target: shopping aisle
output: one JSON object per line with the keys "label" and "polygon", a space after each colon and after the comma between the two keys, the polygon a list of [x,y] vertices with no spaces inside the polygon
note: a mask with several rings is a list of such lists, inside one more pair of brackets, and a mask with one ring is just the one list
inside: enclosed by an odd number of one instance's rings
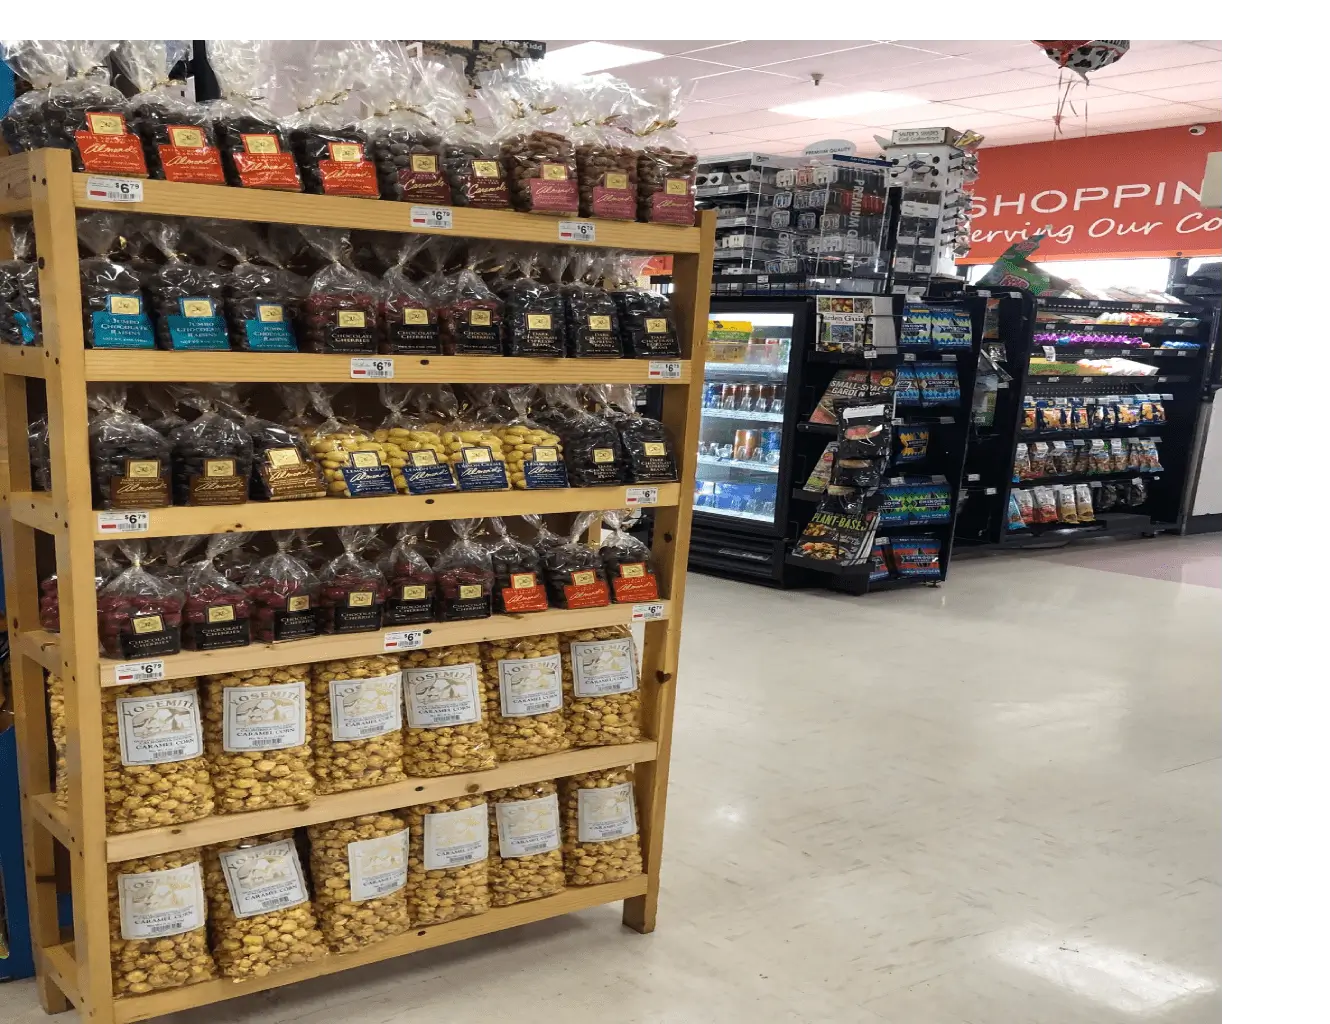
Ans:
{"label": "shopping aisle", "polygon": [[[1219,1010],[1219,538],[1200,536],[964,562],[945,588],[854,599],[817,592],[789,594],[690,576],[660,931],[647,939],[618,928],[616,910],[605,908],[173,1018],[179,1022],[315,1023],[330,1014],[353,1024],[410,1024],[512,1014],[538,1001],[543,1024],[595,1021],[743,1024],[748,1021],[929,1024],[1218,1024]],[[0,1023],[46,1021],[27,983],[0,987]]]}

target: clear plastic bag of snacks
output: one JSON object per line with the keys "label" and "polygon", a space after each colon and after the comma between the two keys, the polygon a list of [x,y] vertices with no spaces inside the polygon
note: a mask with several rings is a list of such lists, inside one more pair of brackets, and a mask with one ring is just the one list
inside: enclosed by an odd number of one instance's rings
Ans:
{"label": "clear plastic bag of snacks", "polygon": [[432,297],[408,275],[408,267],[428,244],[429,235],[410,236],[402,235],[377,243],[378,256],[389,267],[379,282],[380,316],[384,334],[384,351],[391,354],[434,355],[443,353],[438,317]]}
{"label": "clear plastic bag of snacks", "polygon": [[190,56],[189,43],[181,40],[126,40],[120,42],[113,54],[114,61],[124,75],[138,90],[126,105],[128,121],[141,140],[149,174],[152,178],[178,182],[221,185],[225,182],[220,154],[213,127],[205,122],[204,108],[180,98],[181,82],[170,79],[170,70]]}
{"label": "clear plastic bag of snacks", "polygon": [[322,464],[313,458],[309,446],[300,431],[251,414],[245,417],[245,425],[250,437],[254,452],[249,493],[251,500],[292,500],[325,497],[326,487]]}
{"label": "clear plastic bag of snacks", "polygon": [[211,980],[218,974],[207,940],[208,913],[204,890],[201,850],[191,848],[170,853],[115,863],[108,867],[108,895],[110,926],[110,955],[113,992],[117,997],[142,995]]}
{"label": "clear plastic bag of snacks", "polygon": [[[40,302],[33,287],[36,275],[36,265],[21,256],[21,243],[14,245],[14,258],[0,260],[0,343],[24,346],[40,345]],[[19,232],[14,232],[15,240],[26,238]]]}
{"label": "clear plastic bag of snacks", "polygon": [[216,77],[221,99],[205,104],[205,120],[212,126],[223,156],[223,166],[228,184],[242,187],[290,191],[302,191],[288,131],[267,105],[276,72],[269,42],[260,40],[211,40],[207,42],[208,62]]}
{"label": "clear plastic bag of snacks", "polygon": [[669,296],[637,286],[647,258],[633,254],[622,253],[612,258],[608,275],[613,282],[610,296],[618,312],[618,322],[625,355],[634,358],[661,359],[680,359],[681,351],[676,319]]}
{"label": "clear plastic bag of snacks", "polygon": [[394,655],[380,655],[316,663],[313,667],[312,707],[315,790],[321,795],[371,787],[405,780],[402,758],[402,680],[399,658]]}
{"label": "clear plastic bag of snacks", "polygon": [[385,446],[359,427],[338,417],[333,410],[331,392],[318,384],[308,386],[308,392],[315,409],[324,419],[311,435],[310,444],[312,454],[320,461],[329,495],[345,497],[389,496],[396,493],[391,467],[387,465]]}
{"label": "clear plastic bag of snacks", "polygon": [[569,134],[571,126],[564,84],[545,76],[534,61],[519,60],[508,66],[481,75],[482,90],[492,103],[503,166],[517,211],[576,217],[578,209],[578,186],[576,156]]}
{"label": "clear plastic bag of snacks", "polygon": [[540,388],[541,402],[535,414],[537,419],[560,437],[570,485],[576,487],[613,486],[627,482],[629,468],[619,429],[603,416],[592,414],[582,407],[576,385],[547,385]]}
{"label": "clear plastic bag of snacks", "polygon": [[349,633],[378,631],[383,626],[383,612],[389,593],[384,573],[364,555],[377,536],[378,526],[341,527],[337,532],[343,551],[324,566],[319,575],[318,622],[321,633]]}
{"label": "clear plastic bag of snacks", "polygon": [[409,807],[400,812],[411,829],[407,898],[412,923],[417,926],[438,924],[483,913],[491,907],[488,883],[489,836],[487,797],[483,793]]}
{"label": "clear plastic bag of snacks", "polygon": [[600,286],[606,267],[605,259],[589,250],[579,250],[571,253],[572,282],[562,285],[569,356],[621,358],[623,354],[618,309],[610,293]]}
{"label": "clear plastic bag of snacks", "polygon": [[434,569],[427,555],[425,536],[428,523],[407,523],[398,525],[396,542],[379,560],[379,569],[385,579],[387,594],[382,621],[385,627],[417,624],[434,620],[437,606],[437,583]]}
{"label": "clear plastic bag of snacks", "polygon": [[302,341],[311,352],[371,356],[380,350],[383,331],[379,314],[380,288],[375,282],[352,265],[349,230],[306,226],[300,231],[307,244],[329,262],[309,279],[302,309]]}
{"label": "clear plastic bag of snacks", "polygon": [[591,524],[600,518],[601,512],[581,513],[576,517],[564,543],[545,553],[542,558],[547,590],[554,606],[562,608],[580,608],[605,607],[610,603],[609,589],[599,551],[582,540]]}
{"label": "clear plastic bag of snacks", "polygon": [[658,420],[637,413],[631,385],[596,385],[591,390],[602,396],[608,416],[618,428],[628,459],[630,479],[635,483],[669,482],[678,480],[678,468],[673,443],[664,425]]}
{"label": "clear plastic bag of snacks", "polygon": [[625,880],[643,874],[643,862],[635,802],[633,766],[624,766],[586,773],[559,780],[563,837],[563,856],[567,885],[594,885]]}
{"label": "clear plastic bag of snacks", "polygon": [[536,514],[523,514],[521,518],[535,529],[535,533],[530,542],[530,546],[534,548],[542,558],[551,551],[566,543],[566,538],[560,536],[552,531],[542,515]]}
{"label": "clear plastic bag of snacks", "polygon": [[5,61],[15,76],[28,82],[33,89],[15,98],[9,110],[0,120],[0,134],[12,154],[47,146],[48,129],[43,113],[43,105],[48,102],[50,88],[66,81],[68,73],[68,61],[62,44],[56,41],[28,40],[0,40]]}
{"label": "clear plastic bag of snacks", "polygon": [[319,925],[329,949],[335,953],[353,952],[405,931],[410,925],[406,896],[410,835],[404,819],[395,813],[380,813],[309,826],[308,830],[314,907]]}
{"label": "clear plastic bag of snacks", "polygon": [[492,131],[479,126],[478,121],[493,125],[494,119],[488,97],[481,95],[471,95],[471,88],[463,70],[451,59],[426,58],[423,67],[432,97],[427,112],[440,126],[444,136],[443,155],[454,205],[487,209],[513,209],[512,196],[504,173],[500,143]]}
{"label": "clear plastic bag of snacks", "polygon": [[170,434],[173,493],[174,504],[197,506],[238,504],[246,501],[253,460],[253,442],[249,431],[241,421],[228,414],[216,391],[204,385],[182,393],[181,402],[198,410],[199,415],[186,425],[178,427]]}
{"label": "clear plastic bag of snacks", "polygon": [[471,517],[450,522],[456,539],[443,549],[434,564],[438,601],[437,618],[445,622],[489,617],[495,580],[489,553],[477,541],[481,521]]}
{"label": "clear plastic bag of snacks", "polygon": [[633,603],[659,600],[661,594],[654,559],[647,545],[629,533],[625,524],[627,513],[606,510],[602,517],[602,524],[607,532],[602,537],[599,552],[610,587],[611,598],[616,603]]}
{"label": "clear plastic bag of snacks", "polygon": [[205,706],[204,739],[212,780],[216,790],[217,813],[234,813],[307,803],[314,795],[310,725],[307,711],[311,666],[300,664],[269,668],[242,669],[229,673],[203,677]]}
{"label": "clear plastic bag of snacks", "polygon": [[451,386],[446,384],[420,384],[412,387],[408,404],[419,419],[426,430],[440,435],[458,429],[459,401]]}
{"label": "clear plastic bag of snacks", "polygon": [[176,586],[147,568],[150,559],[145,544],[141,542],[123,542],[120,551],[128,566],[103,586],[97,598],[98,630],[102,653],[108,657],[136,660],[180,652],[183,594]]}
{"label": "clear plastic bag of snacks", "polygon": [[196,678],[186,678],[109,688],[102,690],[102,726],[104,782],[108,833],[122,833],[183,823],[209,816],[214,812],[214,789],[205,752]]}
{"label": "clear plastic bag of snacks", "polygon": [[501,280],[497,287],[504,301],[504,337],[507,356],[564,357],[566,334],[564,308],[557,278],[552,284],[539,279],[537,275],[553,273],[550,269],[542,266],[540,252],[533,246],[515,251],[511,258],[512,275]]}
{"label": "clear plastic bag of snacks", "polygon": [[496,613],[505,614],[544,611],[549,605],[541,556],[535,548],[520,541],[513,537],[502,519],[490,518],[488,522],[493,536],[487,545],[493,577],[493,608]]}
{"label": "clear plastic bag of snacks", "polygon": [[447,177],[443,157],[444,130],[432,117],[432,89],[437,85],[420,59],[408,55],[400,42],[376,39],[362,44],[370,48],[370,61],[362,93],[370,112],[360,126],[367,137],[377,171],[379,193],[383,199],[428,204],[453,205],[452,191]]}
{"label": "clear plastic bag of snacks", "polygon": [[639,158],[638,219],[642,221],[692,226],[695,222],[696,170],[698,158],[689,143],[676,129],[684,104],[684,86],[678,79],[656,79],[637,93],[641,104],[635,132],[642,148]]}
{"label": "clear plastic bag of snacks", "polygon": [[31,475],[33,489],[40,491],[51,491],[51,468],[48,418],[43,414],[28,425],[28,451],[32,468]]}
{"label": "clear plastic bag of snacks", "polygon": [[116,214],[92,213],[78,217],[77,230],[81,246],[92,254],[79,261],[85,344],[87,348],[152,349],[155,344],[154,330],[147,314],[147,304],[140,275],[123,254],[121,235],[125,219]]}
{"label": "clear plastic bag of snacks", "polygon": [[253,641],[268,643],[310,638],[317,633],[315,610],[319,596],[318,579],[307,564],[291,552],[296,536],[290,530],[271,534],[277,551],[254,564],[246,577],[243,585],[252,602],[251,627]]}
{"label": "clear plastic bag of snacks", "polygon": [[399,493],[416,494],[432,494],[456,490],[458,486],[448,455],[448,449],[440,432],[428,428],[419,416],[405,411],[415,397],[415,388],[384,383],[379,386],[382,404],[388,411],[382,424],[374,433],[373,439],[383,447],[384,459],[391,470],[396,489]]}
{"label": "clear plastic bag of snacks", "polygon": [[497,790],[490,792],[489,880],[492,906],[501,907],[554,895],[565,889],[557,787],[553,780]]}
{"label": "clear plastic bag of snacks", "polygon": [[217,534],[209,537],[203,558],[187,567],[184,582],[185,595],[182,646],[191,650],[210,650],[246,646],[250,643],[252,601],[244,588],[229,580],[217,565],[217,559],[240,546],[247,540],[247,534]]}
{"label": "clear plastic bag of snacks", "polygon": [[497,761],[488,734],[486,686],[479,647],[476,643],[449,647],[414,650],[403,655],[403,687],[406,721],[404,736],[404,764],[407,775],[414,777],[431,777],[486,770],[494,767]]}
{"label": "clear plastic bag of snacks", "polygon": [[297,352],[296,326],[300,313],[304,282],[294,274],[271,264],[276,258],[251,226],[240,222],[206,221],[195,224],[196,232],[216,250],[236,260],[234,266],[224,275],[226,319],[232,348],[242,351]]}
{"label": "clear plastic bag of snacks", "polygon": [[[450,428],[439,435],[445,446],[462,490],[489,490],[508,489],[509,483],[502,441],[498,433],[506,419],[511,417],[511,406],[507,410],[473,407]],[[489,385],[486,392],[493,395],[502,394]]]}
{"label": "clear plastic bag of snacks", "polygon": [[127,392],[123,385],[104,385],[89,398],[94,414],[89,426],[94,507],[105,509],[139,509],[164,507],[171,504],[170,476],[171,448],[169,441],[127,410]]}
{"label": "clear plastic bag of snacks", "polygon": [[152,565],[154,574],[184,595],[187,571],[187,563],[195,549],[204,542],[204,538],[199,536],[184,536],[160,539],[146,540],[147,554],[143,564]]}
{"label": "clear plastic bag of snacks", "polygon": [[628,625],[614,625],[563,633],[559,637],[562,665],[567,736],[573,748],[593,747],[638,742],[642,737],[637,651]]}
{"label": "clear plastic bag of snacks", "polygon": [[441,271],[424,284],[436,312],[444,353],[452,355],[502,355],[502,328],[504,321],[504,306],[485,283],[477,270],[487,258],[488,249],[473,245],[468,248],[465,265],[454,272]]}
{"label": "clear plastic bag of snacks", "polygon": [[557,634],[546,634],[491,642],[481,648],[486,713],[492,745],[500,763],[567,750],[570,746],[563,713],[562,667]]}
{"label": "clear plastic bag of snacks", "polygon": [[293,831],[287,830],[247,838],[207,848],[204,852],[205,888],[208,900],[208,932],[217,965],[225,977],[236,979],[257,978],[328,955],[328,951],[314,915],[308,885]]}
{"label": "clear plastic bag of snacks", "polygon": [[636,219],[639,152],[635,138],[628,130],[632,96],[624,82],[602,75],[577,79],[568,85],[572,124],[571,137],[576,151],[580,216],[631,221]]}
{"label": "clear plastic bag of snacks", "polygon": [[[43,628],[52,632],[60,632],[60,615],[58,581],[58,575],[53,572],[41,580],[39,591],[39,620]],[[108,544],[94,545],[95,588],[99,594],[106,582],[120,572],[121,567],[115,556],[115,550]]]}
{"label": "clear plastic bag of snacks", "polygon": [[228,351],[230,347],[229,333],[224,315],[225,277],[220,272],[191,262],[186,258],[184,246],[185,223],[178,220],[151,220],[139,226],[143,234],[164,258],[164,263],[152,273],[144,276],[143,283],[153,308],[157,348],[168,350],[211,351]]}
{"label": "clear plastic bag of snacks", "polygon": [[509,406],[515,413],[497,432],[502,442],[502,451],[510,486],[518,490],[568,487],[569,482],[560,438],[534,421],[530,416],[531,402],[536,392],[535,385],[518,385],[508,387],[504,398],[495,407]]}
{"label": "clear plastic bag of snacks", "polygon": [[301,60],[282,69],[284,80],[292,82],[299,109],[289,120],[291,143],[305,192],[376,199],[379,195],[378,182],[367,135],[356,123],[349,100],[353,91],[359,89],[369,76],[366,72],[371,53],[367,44],[341,41],[320,41]]}

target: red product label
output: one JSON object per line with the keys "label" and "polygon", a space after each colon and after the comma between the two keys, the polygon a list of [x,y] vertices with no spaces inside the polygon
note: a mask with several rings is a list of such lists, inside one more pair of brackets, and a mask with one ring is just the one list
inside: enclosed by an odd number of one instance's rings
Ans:
{"label": "red product label", "polygon": [[85,172],[147,177],[147,170],[140,138],[127,131],[123,115],[105,112],[88,111],[84,120],[88,130],[79,130],[74,133]]}
{"label": "red product label", "polygon": [[[621,575],[613,580],[614,599],[618,603],[629,603],[658,600],[659,596],[657,578],[654,574],[645,573],[641,575],[631,576]],[[629,566],[622,566],[621,571]]]}
{"label": "red product label", "polygon": [[320,174],[325,194],[371,197],[378,198],[377,177],[372,163],[364,159],[363,147],[357,143],[334,143],[330,144],[331,159],[319,161]]}
{"label": "red product label", "polygon": [[536,211],[557,212],[576,215],[578,210],[578,196],[576,183],[572,180],[552,180],[531,178],[526,181],[530,190],[532,209]]}
{"label": "red product label", "polygon": [[657,192],[652,195],[650,222],[690,226],[694,225],[696,219],[693,196],[691,194],[679,195]]}
{"label": "red product label", "polygon": [[602,580],[598,580],[592,583],[579,585],[575,584],[570,584],[562,588],[566,607],[570,609],[608,606],[609,602],[609,592],[606,583]]}
{"label": "red product label", "polygon": [[218,150],[212,147],[184,147],[176,145],[161,145],[158,149],[166,181],[222,185],[225,181]]}
{"label": "red product label", "polygon": [[301,187],[293,156],[290,152],[250,152],[233,154],[233,161],[243,187],[300,191]]}
{"label": "red product label", "polygon": [[543,611],[549,609],[545,586],[532,582],[530,574],[515,574],[509,577],[509,585],[501,589],[504,611],[508,613]]}
{"label": "red product label", "polygon": [[625,220],[634,220],[636,215],[636,197],[633,190],[612,188],[597,185],[592,188],[592,199],[591,208],[593,216]]}
{"label": "red product label", "polygon": [[417,200],[448,205],[452,204],[452,193],[450,185],[442,173],[437,172],[400,169],[397,173],[397,180],[402,192],[402,201],[413,201]]}

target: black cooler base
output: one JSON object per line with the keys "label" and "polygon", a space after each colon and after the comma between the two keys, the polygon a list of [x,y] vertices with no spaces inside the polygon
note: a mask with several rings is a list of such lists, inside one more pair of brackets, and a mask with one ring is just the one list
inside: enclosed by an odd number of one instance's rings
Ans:
{"label": "black cooler base", "polygon": [[785,573],[785,541],[781,537],[760,535],[711,525],[700,514],[694,513],[689,560],[689,570],[751,583],[782,587]]}

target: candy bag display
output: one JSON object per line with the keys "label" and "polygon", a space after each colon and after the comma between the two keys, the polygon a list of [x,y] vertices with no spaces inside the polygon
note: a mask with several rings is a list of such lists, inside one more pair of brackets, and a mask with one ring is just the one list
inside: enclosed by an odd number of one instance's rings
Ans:
{"label": "candy bag display", "polygon": [[196,506],[238,504],[246,501],[253,460],[253,441],[245,425],[223,414],[216,406],[214,397],[204,389],[184,394],[181,401],[199,410],[200,415],[188,424],[175,429],[170,437],[174,504]]}
{"label": "candy bag display", "polygon": [[363,93],[371,113],[360,125],[369,141],[377,173],[379,193],[384,199],[431,204],[453,205],[452,190],[445,174],[442,151],[443,131],[429,113],[433,89],[439,85],[429,75],[429,66],[408,55],[400,43],[388,40],[375,40],[364,43],[371,51]]}
{"label": "candy bag display", "polygon": [[217,976],[217,967],[209,950],[206,931],[207,917],[200,849],[190,848],[171,853],[113,863],[108,867],[109,949],[112,989],[115,997],[132,997],[207,981]]}
{"label": "candy bag display", "polygon": [[242,545],[249,537],[245,534],[217,534],[209,538],[203,559],[189,566],[185,574],[184,626],[182,642],[185,648],[200,651],[246,646],[252,641],[250,624],[252,601],[244,589],[229,580],[217,566],[216,561],[221,555]]}
{"label": "candy bag display", "polygon": [[690,226],[695,223],[695,198],[697,154],[688,152],[689,144],[676,130],[683,103],[683,88],[678,79],[656,79],[639,94],[645,110],[635,131],[642,147],[638,165],[638,219],[642,221]]}
{"label": "candy bag display", "polygon": [[593,628],[560,634],[565,711],[568,738],[575,749],[638,742],[642,737],[637,655],[630,628],[624,625]]}
{"label": "candy bag display", "polygon": [[315,609],[319,594],[318,580],[305,562],[290,552],[296,536],[291,530],[272,533],[277,552],[257,562],[247,575],[243,585],[253,604],[251,613],[253,640],[266,643],[309,638],[315,635],[317,629]]}
{"label": "candy bag display", "polygon": [[563,859],[567,883],[572,886],[593,885],[621,881],[642,875],[643,862],[635,805],[633,767],[625,766],[586,773],[559,780],[563,834]]}
{"label": "candy bag display", "polygon": [[92,467],[94,507],[104,509],[139,509],[164,507],[171,504],[170,475],[171,443],[126,410],[127,395],[123,385],[106,385],[89,399],[95,414],[89,425],[90,453]]}
{"label": "candy bag display", "polygon": [[370,53],[365,47],[330,41],[314,43],[313,50],[298,67],[288,67],[283,70],[294,78],[298,105],[297,113],[290,119],[292,147],[305,191],[320,194],[377,198],[379,194],[376,171],[368,150],[368,137],[356,124],[347,104],[351,91],[360,85]]}
{"label": "candy bag display", "polygon": [[630,221],[636,218],[639,153],[627,122],[632,96],[624,82],[605,76],[579,78],[568,85],[572,123],[570,135],[575,147],[579,197],[580,216]]}
{"label": "candy bag display", "polygon": [[226,319],[232,348],[243,351],[297,352],[296,325],[300,314],[304,282],[291,272],[255,261],[261,257],[271,260],[271,255],[252,226],[238,222],[206,221],[194,224],[194,230],[217,249],[236,259],[236,264],[224,275]]}
{"label": "candy bag display", "polygon": [[484,793],[454,798],[403,809],[400,813],[411,829],[411,840],[407,896],[412,923],[417,926],[442,923],[483,913],[491,907],[488,886],[488,803]]}
{"label": "candy bag display", "polygon": [[517,414],[496,431],[500,439],[510,486],[518,490],[560,488],[569,486],[567,467],[564,462],[562,442],[558,436],[538,425],[528,414],[535,387],[529,384],[507,388],[506,402]]}
{"label": "candy bag display", "polygon": [[136,86],[138,91],[126,104],[126,113],[130,124],[142,143],[148,172],[152,178],[178,182],[221,185],[225,181],[214,129],[206,123],[203,107],[185,102],[180,96],[181,82],[172,80],[168,74],[181,61],[189,57],[189,44],[184,41],[145,40],[124,40],[115,49],[114,59],[124,76]]}
{"label": "candy bag display", "polygon": [[623,484],[628,478],[628,461],[618,429],[609,419],[587,412],[580,404],[576,385],[548,385],[541,388],[543,407],[536,414],[539,421],[558,433],[562,443],[569,481],[573,487],[581,487]]}
{"label": "candy bag display", "polygon": [[482,87],[495,104],[496,132],[505,173],[512,193],[514,207],[519,211],[576,217],[578,209],[578,181],[575,152],[568,135],[571,125],[563,86],[544,76],[534,61],[518,60],[513,65],[482,75]]}
{"label": "candy bag display", "polygon": [[448,450],[448,458],[456,473],[462,491],[508,489],[507,465],[503,458],[503,442],[495,431],[499,428],[477,422],[473,421],[457,429],[446,431],[440,435]]}
{"label": "candy bag display", "polygon": [[489,617],[491,613],[491,597],[494,587],[494,575],[490,555],[476,540],[480,525],[479,519],[458,519],[450,522],[456,539],[440,553],[433,566],[437,584],[438,606],[437,618],[443,621],[455,621]]}
{"label": "candy bag display", "polygon": [[404,412],[403,408],[413,395],[410,388],[380,384],[382,402],[389,412],[382,425],[373,433],[374,440],[382,446],[384,458],[392,472],[394,483],[399,493],[428,494],[456,490],[458,486],[448,455],[447,445],[439,433],[429,429],[419,419]]}
{"label": "candy bag display", "polygon": [[249,497],[254,500],[288,500],[324,497],[326,492],[321,466],[312,457],[307,444],[300,433],[274,422],[250,415],[246,417],[245,424],[253,446],[253,461]]}
{"label": "candy bag display", "polygon": [[427,111],[440,126],[444,134],[443,151],[444,164],[455,205],[486,209],[513,209],[511,193],[503,171],[500,143],[491,132],[479,129],[475,110],[479,110],[482,120],[493,121],[485,95],[470,96],[471,87],[463,72],[447,61],[428,59],[423,63],[432,86],[432,101]]}
{"label": "candy bag display", "polygon": [[549,607],[546,585],[541,557],[534,548],[513,538],[502,519],[492,518],[488,521],[495,537],[489,548],[490,562],[494,578],[493,607],[495,612],[507,614],[526,612],[544,611]]}
{"label": "candy bag display", "polygon": [[490,743],[485,712],[487,699],[479,644],[464,644],[459,646],[413,651],[405,654],[403,664],[403,689],[406,717],[404,736],[404,767],[410,777],[430,777],[492,769],[497,763]]}
{"label": "candy bag display", "polygon": [[150,349],[154,347],[153,327],[147,315],[147,307],[140,276],[119,253],[123,218],[115,214],[94,213],[79,216],[77,226],[79,241],[83,247],[95,254],[79,261],[85,344],[89,348]]}
{"label": "candy bag display", "polygon": [[205,104],[206,122],[212,126],[222,152],[224,173],[231,186],[299,192],[301,187],[288,131],[264,102],[272,87],[274,70],[270,55],[271,43],[259,40],[211,40],[207,42],[208,62],[216,77],[221,99]]}
{"label": "candy bag display", "polygon": [[605,511],[601,521],[607,532],[602,538],[599,554],[609,583],[612,600],[616,603],[633,603],[659,600],[660,590],[653,557],[647,545],[628,533],[624,523],[625,513]]}
{"label": "candy bag display", "polygon": [[557,607],[566,608],[604,607],[610,603],[608,584],[598,550],[581,540],[592,522],[599,519],[600,512],[578,514],[565,543],[543,555],[542,560],[547,588]]}
{"label": "candy bag display", "polygon": [[550,781],[495,790],[489,793],[491,815],[490,822],[488,871],[492,906],[501,907],[557,894],[565,888],[557,789],[555,782]]}
{"label": "candy bag display", "polygon": [[476,270],[483,256],[483,250],[472,247],[466,266],[453,273],[440,273],[425,284],[433,304],[440,330],[443,350],[448,355],[501,355],[503,351],[501,328],[503,323],[503,307],[499,299],[489,288]]}
{"label": "candy bag display", "polygon": [[334,412],[328,391],[316,384],[307,388],[315,409],[326,418],[312,435],[311,448],[313,454],[321,463],[329,495],[352,497],[387,496],[397,493],[391,469],[386,463],[386,447],[363,430],[338,418]]}
{"label": "candy bag display", "polygon": [[379,569],[385,579],[387,594],[383,615],[383,626],[408,625],[431,621],[435,617],[437,586],[435,571],[422,551],[427,523],[400,524],[396,544],[379,560]]}
{"label": "candy bag display", "polygon": [[593,393],[604,394],[614,423],[618,428],[628,460],[630,477],[633,483],[671,482],[678,480],[678,471],[673,444],[663,424],[659,421],[637,413],[631,385],[600,385],[592,389]]}
{"label": "candy bag display", "polygon": [[434,301],[424,288],[410,279],[406,268],[429,241],[429,236],[391,236],[393,241],[385,246],[382,255],[390,265],[380,282],[380,317],[384,333],[384,352],[395,354],[430,355],[443,353],[439,322]]}
{"label": "candy bag display", "polygon": [[406,931],[410,924],[406,899],[407,867],[410,833],[402,817],[395,813],[383,812],[313,825],[308,828],[314,909],[328,948],[335,953],[353,952]]}
{"label": "candy bag display", "polygon": [[604,261],[588,250],[574,252],[571,259],[574,281],[562,286],[568,347],[567,355],[619,358],[623,356],[617,307],[608,292],[597,284],[604,271]]}
{"label": "candy bag display", "polygon": [[378,528],[373,526],[340,528],[337,533],[344,550],[342,554],[330,560],[319,573],[318,623],[321,633],[347,633],[376,631],[382,628],[384,606],[388,596],[387,582],[382,571],[364,557],[364,551],[374,539]]}
{"label": "candy bag display", "polygon": [[309,280],[308,291],[303,304],[303,341],[310,351],[321,353],[360,355],[372,355],[379,352],[382,334],[379,312],[379,289],[372,280],[351,266],[351,250],[349,232],[341,229],[306,227],[301,233],[311,248],[330,261]]}
{"label": "candy bag display", "polygon": [[503,280],[498,287],[504,302],[504,326],[506,355],[517,356],[560,357],[565,355],[566,332],[563,300],[558,285],[538,281],[535,276],[539,253],[533,246],[514,255],[513,260],[516,276]]}
{"label": "candy bag display", "polygon": [[120,549],[128,566],[103,586],[97,597],[99,637],[102,653],[109,657],[137,660],[178,653],[181,649],[181,634],[183,595],[174,585],[147,569],[148,553],[142,542],[125,542]]}
{"label": "candy bag display", "polygon": [[635,358],[660,359],[676,359],[682,356],[675,316],[669,297],[661,293],[638,287],[637,280],[645,258],[623,254],[614,264],[614,290],[609,292],[618,312],[620,333],[623,341],[624,355]]}

